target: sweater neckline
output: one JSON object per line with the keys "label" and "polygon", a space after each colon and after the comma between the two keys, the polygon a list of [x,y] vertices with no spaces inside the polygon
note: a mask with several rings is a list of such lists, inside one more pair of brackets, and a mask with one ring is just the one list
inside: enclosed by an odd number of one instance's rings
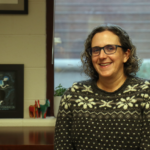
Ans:
{"label": "sweater neckline", "polygon": [[126,86],[127,86],[131,79],[131,77],[127,77],[127,78],[123,84],[116,90],[113,92],[108,92],[101,89],[97,86],[97,82],[95,79],[94,83],[94,87],[97,92],[100,92],[107,95],[110,94],[108,95],[113,95],[119,93],[120,93],[125,90]]}

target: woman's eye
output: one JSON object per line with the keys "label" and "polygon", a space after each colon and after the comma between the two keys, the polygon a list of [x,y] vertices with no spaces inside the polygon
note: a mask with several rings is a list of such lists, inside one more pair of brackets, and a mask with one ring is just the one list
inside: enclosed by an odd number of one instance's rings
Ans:
{"label": "woman's eye", "polygon": [[91,50],[93,51],[91,52],[98,52],[100,50],[95,48]]}
{"label": "woman's eye", "polygon": [[106,46],[106,49],[109,50],[114,50],[114,46]]}
{"label": "woman's eye", "polygon": [[113,50],[113,48],[111,47],[107,48],[110,50]]}

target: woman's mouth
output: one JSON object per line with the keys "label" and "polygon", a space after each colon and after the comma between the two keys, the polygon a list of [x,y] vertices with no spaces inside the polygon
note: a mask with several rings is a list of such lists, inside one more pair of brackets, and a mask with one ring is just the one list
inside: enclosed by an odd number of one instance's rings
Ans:
{"label": "woman's mouth", "polygon": [[108,66],[112,63],[111,62],[109,63],[103,63],[99,65],[101,66]]}

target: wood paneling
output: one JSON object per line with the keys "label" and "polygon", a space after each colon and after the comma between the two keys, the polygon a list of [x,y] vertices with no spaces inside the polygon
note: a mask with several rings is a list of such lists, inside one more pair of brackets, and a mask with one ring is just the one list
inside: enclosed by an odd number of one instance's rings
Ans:
{"label": "wood paneling", "polygon": [[53,55],[52,51],[53,49],[53,26],[54,10],[54,0],[46,0],[46,36],[47,34],[46,43],[46,80],[47,84],[46,91],[46,98],[49,99],[50,99],[50,106],[47,111],[47,116],[54,116],[53,103],[54,87],[54,72]]}

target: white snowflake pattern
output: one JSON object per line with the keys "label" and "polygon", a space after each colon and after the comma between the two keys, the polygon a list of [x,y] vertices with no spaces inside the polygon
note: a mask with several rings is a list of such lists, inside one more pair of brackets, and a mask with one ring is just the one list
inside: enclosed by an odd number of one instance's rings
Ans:
{"label": "white snowflake pattern", "polygon": [[70,99],[72,96],[71,95],[67,95],[67,97],[65,94],[62,100],[62,107],[63,105],[65,109],[69,109],[67,108],[70,107],[71,103],[70,104]]}
{"label": "white snowflake pattern", "polygon": [[82,106],[84,107],[82,108],[87,109],[87,105],[89,108],[93,108],[93,105],[96,105],[96,103],[92,101],[94,101],[94,98],[90,98],[90,99],[87,97],[84,98],[81,96],[78,97],[81,98],[76,100],[77,104],[78,102],[78,106],[84,105]]}
{"label": "white snowflake pattern", "polygon": [[71,91],[74,92],[75,92],[75,89],[79,89],[79,88],[76,84],[78,83],[74,83],[71,88]]}
{"label": "white snowflake pattern", "polygon": [[91,90],[91,86],[87,87],[89,86],[83,85],[85,89],[82,90],[82,92],[88,92],[93,93],[92,88]]}
{"label": "white snowflake pattern", "polygon": [[141,94],[142,97],[145,98],[145,102],[143,102],[142,101],[141,106],[147,108],[145,109],[149,109],[150,107],[150,96],[147,94]]}
{"label": "white snowflake pattern", "polygon": [[98,107],[110,107],[108,108],[113,107],[109,104],[114,101],[105,102],[107,101],[102,100],[100,100],[104,103]]}
{"label": "white snowflake pattern", "polygon": [[138,100],[134,99],[135,96],[130,97],[132,98],[128,97],[126,99],[122,98],[121,97],[121,101],[117,103],[118,107],[119,108],[124,107],[122,108],[126,110],[128,107],[128,106],[133,107],[133,103],[134,103]]}
{"label": "white snowflake pattern", "polygon": [[136,87],[139,85],[137,84],[133,86],[129,85],[127,86],[127,90],[126,90],[122,93],[124,93],[132,91],[136,91]]}
{"label": "white snowflake pattern", "polygon": [[142,92],[141,96],[144,98],[148,98],[150,96],[147,94],[143,94]]}
{"label": "white snowflake pattern", "polygon": [[146,89],[149,88],[150,83],[147,81],[145,81],[143,85],[141,87],[142,89]]}

